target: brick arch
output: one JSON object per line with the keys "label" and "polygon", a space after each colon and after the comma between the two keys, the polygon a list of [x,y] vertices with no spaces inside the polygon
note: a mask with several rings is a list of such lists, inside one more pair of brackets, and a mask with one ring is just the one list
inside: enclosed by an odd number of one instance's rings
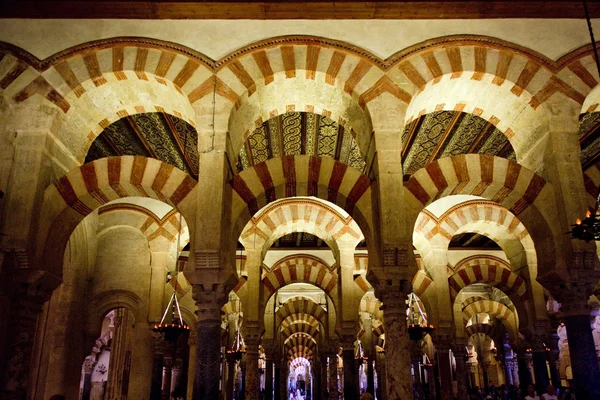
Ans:
{"label": "brick arch", "polygon": [[296,313],[286,317],[284,320],[282,320],[280,325],[283,330],[287,329],[292,325],[301,323],[310,325],[318,329],[320,326],[321,322],[311,314],[303,313]]}
{"label": "brick arch", "polygon": [[304,199],[284,199],[268,205],[259,214],[252,217],[240,235],[240,241],[246,249],[252,244],[256,246],[257,241],[263,243],[262,247],[264,252],[280,237],[291,232],[306,232],[317,236],[325,241],[331,249],[338,250],[337,241],[341,240],[358,242],[364,238],[356,222],[349,216],[343,215],[334,208],[318,200],[308,198]]}
{"label": "brick arch", "polygon": [[285,346],[290,342],[296,340],[300,340],[307,339],[315,346],[317,345],[317,341],[315,340],[314,336],[307,334],[303,332],[297,332],[287,336],[284,340],[284,346]]}
{"label": "brick arch", "polygon": [[316,327],[304,321],[300,321],[289,325],[280,331],[280,334],[285,338],[286,338],[294,334],[301,333],[308,335],[314,338],[319,336],[319,329]]}
{"label": "brick arch", "polygon": [[481,313],[486,313],[498,319],[505,325],[509,334],[512,338],[516,338],[518,330],[515,322],[517,319],[514,312],[505,305],[493,300],[485,299],[473,302],[463,308],[463,322],[466,324],[469,319],[476,314]]}
{"label": "brick arch", "polygon": [[240,49],[217,61],[217,76],[234,91],[240,100],[231,111],[228,127],[234,149],[240,149],[244,140],[258,125],[274,116],[290,111],[305,111],[325,115],[356,133],[358,145],[365,155],[370,142],[371,118],[364,106],[374,97],[371,83],[382,79],[389,83],[389,91],[398,96],[406,96],[405,92],[386,78],[381,60],[364,50],[343,42],[312,36],[285,36],[267,39]]}
{"label": "brick arch", "polygon": [[301,196],[316,197],[335,204],[345,210],[357,223],[365,238],[370,251],[374,252],[372,236],[371,179],[356,170],[329,158],[323,158],[302,155],[272,159],[249,168],[234,176],[230,183],[233,189],[233,200],[232,211],[234,226],[232,236],[238,237],[248,222],[264,206],[279,199]]}
{"label": "brick arch", "polygon": [[284,348],[285,352],[290,360],[297,357],[301,354],[304,354],[304,358],[311,360],[313,353],[315,353],[317,349],[316,343],[313,339],[306,336],[294,336],[284,343]]}
{"label": "brick arch", "polygon": [[337,290],[338,275],[328,267],[328,264],[316,257],[308,255],[293,255],[287,257],[280,261],[263,276],[261,281],[266,290],[265,294],[268,298],[279,289],[289,284],[300,282],[310,283],[322,289],[327,295],[332,296]]}
{"label": "brick arch", "polygon": [[555,246],[552,235],[558,236],[562,235],[561,227],[557,225],[554,213],[555,205],[552,185],[535,173],[510,160],[486,155],[469,154],[443,158],[431,163],[414,174],[406,183],[404,187],[407,202],[414,204],[411,208],[413,214],[410,218],[412,226],[416,226],[418,215],[425,207],[440,198],[458,194],[474,195],[498,204],[519,218],[531,236],[536,249],[539,264],[546,263],[553,265]]}
{"label": "brick arch", "polygon": [[[43,60],[38,59],[22,50],[0,42],[0,52],[8,53],[6,74],[0,78],[3,82],[4,94],[11,102],[20,103],[35,95],[41,95],[60,110],[54,133],[81,163],[94,137],[107,126],[124,116],[146,112],[166,112],[186,121],[195,126],[196,116],[192,105],[212,91],[214,86],[214,62],[201,54],[183,46],[154,39],[126,37],[106,39],[85,43],[62,51]],[[228,90],[222,88],[222,82],[217,82],[217,92],[221,93]]]}
{"label": "brick arch", "polygon": [[451,299],[454,301],[462,289],[474,283],[486,283],[498,288],[508,295],[516,295],[521,302],[527,301],[527,285],[524,279],[515,273],[511,271],[510,265],[501,259],[493,256],[472,256],[463,260],[456,266],[455,271],[448,279],[450,290]]}
{"label": "brick arch", "polygon": [[284,321],[290,316],[298,314],[306,314],[311,315],[319,322],[324,325],[327,316],[323,307],[315,302],[311,299],[305,297],[297,296],[292,298],[291,298],[278,308],[275,315],[277,321]]}
{"label": "brick arch", "polygon": [[498,329],[494,325],[486,324],[478,323],[480,324],[474,324],[470,325],[465,328],[465,336],[468,338],[476,334],[483,334],[493,339],[498,337],[499,335]]}
{"label": "brick arch", "polygon": [[76,168],[56,181],[45,190],[37,239],[38,246],[35,256],[35,265],[39,268],[54,273],[58,276],[62,275],[63,257],[64,249],[72,232],[81,221],[94,210],[114,199],[128,197],[150,197],[164,202],[179,210],[187,221],[192,221],[191,213],[194,203],[192,199],[195,195],[194,189],[197,184],[188,174],[172,166],[153,159],[136,156],[123,156],[101,159]]}
{"label": "brick arch", "polygon": [[573,89],[574,94],[581,95],[584,99],[582,103],[581,113],[592,112],[597,111],[600,101],[600,93],[597,88],[597,86],[600,80],[596,66],[591,43],[574,50],[564,55],[556,61],[558,68],[557,77],[566,82],[569,82],[569,87]]}
{"label": "brick arch", "polygon": [[289,361],[291,361],[298,358],[304,358],[310,361],[313,357],[313,351],[311,348],[304,346],[298,345],[300,346],[295,346],[291,348],[287,351],[287,356]]}
{"label": "brick arch", "polygon": [[[183,231],[188,227],[186,221],[182,218],[180,227],[179,218],[179,214],[174,208],[170,211],[161,219],[151,211],[144,207],[133,204],[116,203],[101,207],[98,212],[99,217],[106,217],[105,227],[122,224],[124,213],[131,215],[135,215],[134,220],[130,220],[128,224],[138,229],[147,238],[151,248],[162,240],[172,243],[176,242],[178,232]],[[183,241],[180,243],[181,249],[190,241],[182,236]]]}

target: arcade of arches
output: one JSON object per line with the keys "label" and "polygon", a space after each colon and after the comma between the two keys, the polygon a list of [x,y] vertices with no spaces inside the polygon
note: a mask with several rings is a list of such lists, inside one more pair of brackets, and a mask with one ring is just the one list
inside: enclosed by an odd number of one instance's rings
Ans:
{"label": "arcade of arches", "polygon": [[[416,33],[391,42],[389,34],[404,21],[309,21],[292,33],[278,21],[262,21],[245,36],[224,35],[239,21],[210,21],[192,26],[184,21],[147,21],[89,20],[2,20],[6,30],[0,34],[0,313],[0,397],[9,400],[46,400],[57,393],[69,399],[289,399],[291,393],[306,399],[356,400],[366,390],[379,399],[466,399],[470,388],[534,384],[540,394],[549,385],[575,388],[578,399],[600,399],[600,266],[596,244],[569,239],[570,225],[594,204],[600,181],[600,82],[582,20],[564,20],[564,30],[553,29],[555,20],[537,19],[518,25],[519,20],[468,20],[458,26],[449,21],[411,22]],[[172,343],[153,332],[175,290],[189,332]],[[433,332],[410,339],[406,316],[434,326]],[[177,40],[176,24],[184,25],[190,40]]]}

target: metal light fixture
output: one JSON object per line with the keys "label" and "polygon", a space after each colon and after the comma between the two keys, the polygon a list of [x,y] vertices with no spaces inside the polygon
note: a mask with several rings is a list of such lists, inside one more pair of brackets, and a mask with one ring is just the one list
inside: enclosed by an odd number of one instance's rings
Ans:
{"label": "metal light fixture", "polygon": [[[578,218],[569,233],[572,239],[576,239],[583,240],[587,242],[600,240],[600,214],[599,216],[598,211],[600,200],[600,187],[596,197],[595,209],[586,211],[586,217],[582,220]],[[592,26],[587,6],[587,2],[583,0],[583,5],[591,41],[593,52],[598,74],[600,77],[600,63],[596,43],[594,38]]]}
{"label": "metal light fixture", "polygon": [[414,293],[410,293],[409,297],[408,312],[408,332],[411,340],[418,341],[422,339],[426,334],[430,333],[434,330],[434,326],[428,323],[426,314],[423,311],[420,305],[417,297]]}
{"label": "metal light fixture", "polygon": [[[189,332],[190,328],[183,320],[177,296],[177,288],[178,284],[177,280],[178,270],[178,265],[180,246],[180,238],[182,226],[182,217],[180,212],[178,230],[175,266],[174,275],[169,271],[167,274],[167,284],[173,280],[175,281],[173,294],[172,295],[159,324],[153,326],[152,330],[161,334],[167,341],[172,343],[176,342],[180,335]],[[171,308],[171,323],[166,323],[166,318],[169,312]]]}
{"label": "metal light fixture", "polygon": [[236,360],[241,360],[242,356],[246,353],[246,351],[243,340],[240,330],[240,326],[238,323],[238,327],[236,331],[236,335],[231,347],[227,351],[228,354],[234,356]]}

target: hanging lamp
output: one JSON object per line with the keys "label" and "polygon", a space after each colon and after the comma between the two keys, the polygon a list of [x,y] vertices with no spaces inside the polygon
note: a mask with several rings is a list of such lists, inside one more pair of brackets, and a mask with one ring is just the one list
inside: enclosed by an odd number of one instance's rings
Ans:
{"label": "hanging lamp", "polygon": [[408,312],[407,321],[408,319],[408,332],[411,340],[418,341],[422,339],[426,334],[431,333],[434,329],[434,325],[428,324],[426,315],[423,311],[420,305],[417,297],[414,293],[410,293],[409,297]]}
{"label": "hanging lamp", "polygon": [[[167,272],[167,284],[173,279],[175,279],[174,291],[166,308],[159,324],[155,325],[152,330],[161,334],[165,340],[172,343],[176,342],[180,335],[189,332],[190,328],[183,320],[177,296],[177,289],[178,283],[177,279],[180,243],[180,239],[182,224],[182,217],[180,212],[179,217],[179,222],[176,251],[177,255],[175,262],[175,267],[174,274],[170,271]],[[171,313],[171,322],[167,324],[166,319],[170,309]]]}
{"label": "hanging lamp", "polygon": [[[600,216],[598,213],[600,202],[600,187],[596,196],[595,208],[587,211],[584,220],[578,218],[569,233],[572,239],[576,239],[583,240],[587,242],[600,240]],[[591,21],[586,0],[583,0],[583,5],[593,51],[598,74],[600,77],[600,62],[597,48],[593,33]]]}

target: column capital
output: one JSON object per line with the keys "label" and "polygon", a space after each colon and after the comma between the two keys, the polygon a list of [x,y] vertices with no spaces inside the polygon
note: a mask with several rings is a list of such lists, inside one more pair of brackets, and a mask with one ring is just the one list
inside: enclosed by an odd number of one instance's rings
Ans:
{"label": "column capital", "polygon": [[193,285],[192,297],[195,301],[197,308],[197,315],[200,322],[212,320],[213,321],[221,321],[221,308],[227,303],[229,293],[233,287],[232,285],[224,283],[208,283],[206,284],[199,284]]}
{"label": "column capital", "polygon": [[453,330],[450,328],[439,328],[434,331],[433,338],[433,342],[437,350],[443,352],[448,352],[452,347],[454,336],[455,336]]}

